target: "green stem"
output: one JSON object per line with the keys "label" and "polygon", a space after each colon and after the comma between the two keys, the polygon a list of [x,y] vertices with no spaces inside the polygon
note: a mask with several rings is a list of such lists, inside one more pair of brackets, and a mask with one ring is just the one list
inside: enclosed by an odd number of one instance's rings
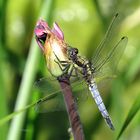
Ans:
{"label": "green stem", "polygon": [[[29,100],[31,96],[31,90],[34,80],[36,73],[38,61],[40,57],[39,48],[40,47],[37,47],[36,43],[33,36],[29,53],[25,67],[25,69],[23,75],[23,76],[19,90],[17,99],[15,107],[15,111],[25,107],[28,103]],[[8,140],[19,140],[21,135],[22,129],[25,117],[25,113],[27,112],[22,112],[24,113],[18,114],[12,121],[9,130],[8,136]],[[45,0],[43,4],[42,10],[40,16],[40,17],[44,18],[48,20],[49,18],[50,13],[52,10],[52,8],[53,0]]]}
{"label": "green stem", "polygon": [[[0,96],[1,101],[0,106],[0,118],[1,118],[8,114],[7,98],[6,89],[5,91],[6,87],[4,80],[4,77],[5,65],[7,65],[7,62],[5,58],[6,53],[4,49],[5,41],[5,20],[6,10],[7,4],[7,0],[1,0],[0,3],[0,33],[1,31],[0,36],[0,68],[1,66],[0,71],[0,89],[1,93]],[[8,128],[8,124],[6,124],[1,128],[0,129],[0,139],[6,139],[7,135]]]}
{"label": "green stem", "polygon": [[[0,78],[1,76],[0,81],[0,86],[1,94],[0,97],[1,101],[0,105],[1,103],[0,108],[0,118],[1,118],[8,114],[8,111],[6,102],[7,100],[6,99],[8,98],[6,98],[4,82],[3,72],[4,68],[3,70],[3,65],[4,65],[1,59],[0,60],[1,67],[0,72]],[[0,135],[1,139],[6,139],[8,127],[8,124],[6,124],[1,128],[0,129]],[[1,48],[0,51],[2,50]]]}

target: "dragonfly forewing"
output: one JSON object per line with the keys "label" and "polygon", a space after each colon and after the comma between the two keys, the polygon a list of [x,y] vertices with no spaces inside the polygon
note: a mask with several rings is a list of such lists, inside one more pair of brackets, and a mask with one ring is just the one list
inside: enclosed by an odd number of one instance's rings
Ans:
{"label": "dragonfly forewing", "polygon": [[112,40],[113,42],[114,38],[118,32],[119,28],[120,20],[120,15],[117,13],[113,18],[109,26],[103,39],[100,43],[95,51],[94,56],[93,54],[93,59],[92,59],[94,64],[96,65],[97,61],[100,62],[102,58],[104,58],[107,54],[108,52],[111,48]]}
{"label": "dragonfly forewing", "polygon": [[118,63],[124,51],[128,40],[127,37],[123,37],[116,45],[113,45],[119,30],[122,18],[120,17],[122,16],[117,13],[114,17],[111,22],[103,39],[97,48],[95,52],[91,61],[92,61],[93,66],[95,70],[95,74],[93,75],[96,75],[100,77],[100,75],[105,77],[106,76],[110,76],[110,75],[115,73],[117,66]]}

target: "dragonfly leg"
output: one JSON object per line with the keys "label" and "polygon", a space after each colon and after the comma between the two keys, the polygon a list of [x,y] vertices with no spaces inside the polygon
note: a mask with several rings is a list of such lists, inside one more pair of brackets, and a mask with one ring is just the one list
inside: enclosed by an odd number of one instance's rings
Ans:
{"label": "dragonfly leg", "polygon": [[71,76],[74,77],[76,76],[72,74],[74,69],[74,65],[70,65],[68,75],[69,79]]}
{"label": "dragonfly leg", "polygon": [[78,79],[80,79],[80,76],[79,76],[81,73],[81,71],[77,71],[79,70],[75,67],[74,66],[75,72],[75,74]]}
{"label": "dragonfly leg", "polygon": [[60,63],[60,65],[65,66],[70,63],[67,61],[60,60],[56,54],[54,52],[55,58],[56,56],[57,62],[56,60],[54,61],[58,63],[56,64]]}
{"label": "dragonfly leg", "polygon": [[[73,65],[70,75],[73,77],[81,78],[79,76],[78,69]],[[74,70],[74,74],[73,72]]]}
{"label": "dragonfly leg", "polygon": [[[78,72],[81,72],[79,71],[78,70],[74,65],[75,64],[73,64],[68,61],[61,61],[55,53],[53,54],[56,56],[56,60],[55,61],[63,72],[65,72],[63,73],[68,75],[68,78],[73,77],[78,77],[79,79]],[[74,70],[74,74],[73,72]]]}
{"label": "dragonfly leg", "polygon": [[68,68],[69,64],[64,63],[66,64],[56,61],[57,60],[53,60],[58,64],[59,68],[63,71],[66,71]]}
{"label": "dragonfly leg", "polygon": [[54,60],[58,65],[63,72],[68,74],[69,68],[70,70],[70,66],[71,64],[67,61],[61,61],[55,53],[53,54],[55,55],[57,60]]}

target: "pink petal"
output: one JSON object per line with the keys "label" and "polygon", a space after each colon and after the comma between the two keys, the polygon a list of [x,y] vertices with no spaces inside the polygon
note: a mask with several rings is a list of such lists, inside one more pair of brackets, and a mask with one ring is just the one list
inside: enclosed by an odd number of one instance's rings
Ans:
{"label": "pink petal", "polygon": [[62,31],[56,22],[53,23],[53,27],[52,31],[59,39],[64,40],[64,35]]}
{"label": "pink petal", "polygon": [[48,27],[48,26],[47,22],[41,19],[39,19],[37,23],[37,27],[38,25],[42,25],[44,27]]}
{"label": "pink petal", "polygon": [[34,31],[36,36],[38,36],[38,37],[44,34],[44,33],[48,33],[49,30],[49,33],[51,29],[49,27],[47,23],[48,22],[43,21],[45,20],[40,19],[40,21],[39,19],[36,25],[35,30],[36,31]]}

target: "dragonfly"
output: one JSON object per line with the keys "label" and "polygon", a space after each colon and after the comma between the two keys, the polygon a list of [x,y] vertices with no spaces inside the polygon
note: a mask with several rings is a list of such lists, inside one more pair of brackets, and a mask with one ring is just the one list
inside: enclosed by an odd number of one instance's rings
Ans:
{"label": "dragonfly", "polygon": [[[128,41],[128,38],[124,36],[114,45],[111,44],[111,40],[117,29],[116,28],[117,23],[118,25],[119,17],[117,13],[112,20],[106,33],[104,38],[97,48],[93,57],[91,60],[89,60],[79,54],[79,50],[68,45],[67,46],[68,62],[66,61],[62,61],[55,55],[57,60],[55,61],[61,66],[59,67],[66,65],[68,69],[67,71],[70,77],[71,77],[74,72],[76,74],[73,76],[79,77],[80,74],[80,79],[82,76],[82,78],[86,83],[91,94],[98,108],[106,122],[109,127],[113,130],[114,130],[114,126],[111,119],[109,114],[103,102],[103,100],[98,89],[97,83],[96,82],[96,78],[101,77],[105,77],[109,76],[114,73],[116,73],[113,71],[115,71],[119,61],[124,51]],[[44,99],[45,100],[40,100],[38,103],[40,104],[46,100]],[[71,67],[68,66],[70,65]]]}

